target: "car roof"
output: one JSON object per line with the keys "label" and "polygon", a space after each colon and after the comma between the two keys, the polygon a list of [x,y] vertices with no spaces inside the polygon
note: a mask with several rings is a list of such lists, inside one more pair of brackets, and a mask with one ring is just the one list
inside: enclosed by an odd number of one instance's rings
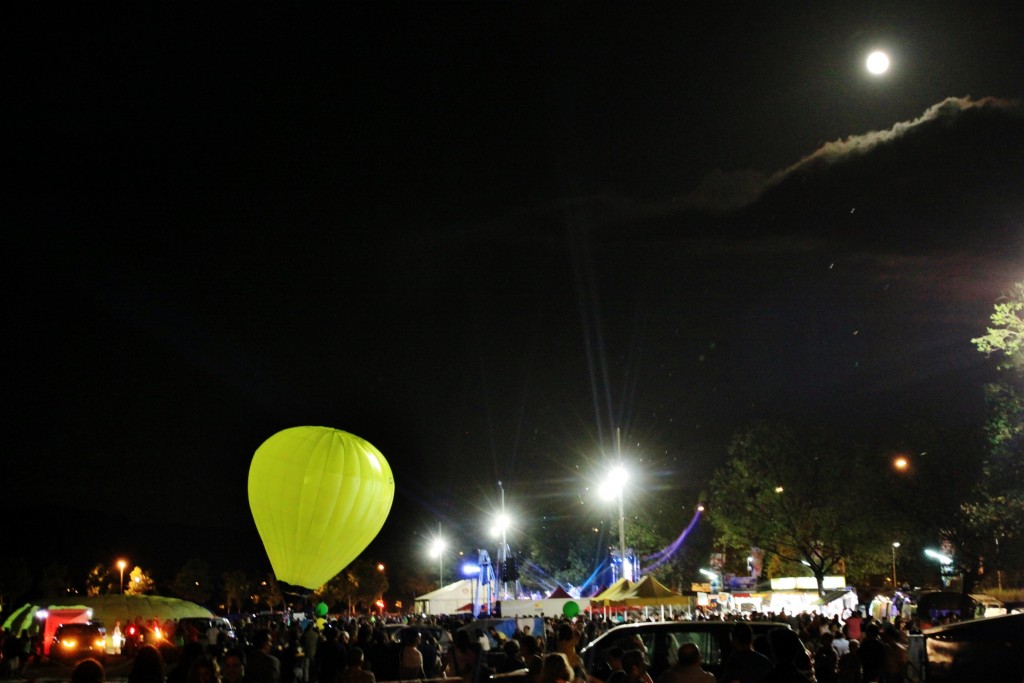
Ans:
{"label": "car roof", "polygon": [[640,631],[647,632],[682,630],[731,630],[736,623],[746,623],[756,632],[763,632],[778,628],[792,629],[787,622],[751,621],[738,622],[734,621],[686,620],[679,621],[653,622],[638,622],[618,625],[610,629],[593,641],[591,645],[607,638],[615,638]]}
{"label": "car roof", "polygon": [[66,624],[61,624],[56,631],[101,631],[102,629],[99,624],[91,623],[70,623]]}

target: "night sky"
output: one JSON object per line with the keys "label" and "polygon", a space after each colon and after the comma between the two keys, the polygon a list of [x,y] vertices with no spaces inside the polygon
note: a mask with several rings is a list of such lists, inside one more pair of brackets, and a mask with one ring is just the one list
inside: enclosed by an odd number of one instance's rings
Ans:
{"label": "night sky", "polygon": [[[4,514],[39,520],[32,560],[86,567],[122,555],[166,575],[197,554],[220,568],[268,566],[245,499],[248,464],[262,441],[287,426],[324,425],[356,433],[381,449],[396,473],[396,505],[372,552],[390,561],[414,557],[438,524],[468,547],[482,544],[501,480],[522,534],[536,533],[540,514],[591,500],[587,489],[613,452],[618,427],[626,461],[653,482],[676,487],[683,508],[696,503],[733,432],[756,418],[823,424],[878,439],[910,421],[974,424],[982,417],[981,385],[995,370],[973,347],[998,296],[1024,275],[1024,15],[1010,3],[733,3],[715,11],[684,3],[406,3],[217,8],[15,8],[2,9],[5,141],[7,441],[0,479]],[[893,68],[881,77],[868,75],[863,60],[875,48],[888,51]]]}

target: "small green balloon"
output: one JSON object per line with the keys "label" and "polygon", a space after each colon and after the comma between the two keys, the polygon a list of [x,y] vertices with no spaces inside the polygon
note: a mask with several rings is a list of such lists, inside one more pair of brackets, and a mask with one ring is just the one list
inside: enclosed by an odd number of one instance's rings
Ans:
{"label": "small green balloon", "polygon": [[578,615],[580,611],[580,607],[579,604],[573,601],[567,601],[563,607],[563,615],[568,618],[572,618]]}
{"label": "small green balloon", "polygon": [[328,608],[327,604],[323,602],[319,602],[315,607],[315,611],[316,615],[322,617],[326,616],[328,612]]}

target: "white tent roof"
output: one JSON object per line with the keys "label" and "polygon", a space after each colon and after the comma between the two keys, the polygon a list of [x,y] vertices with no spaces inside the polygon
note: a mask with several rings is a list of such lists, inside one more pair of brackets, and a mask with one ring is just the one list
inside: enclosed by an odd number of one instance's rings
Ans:
{"label": "white tent roof", "polygon": [[465,598],[464,602],[473,600],[474,581],[468,579],[464,579],[454,583],[444,586],[436,590],[415,598],[416,601],[425,600],[447,600],[459,597]]}

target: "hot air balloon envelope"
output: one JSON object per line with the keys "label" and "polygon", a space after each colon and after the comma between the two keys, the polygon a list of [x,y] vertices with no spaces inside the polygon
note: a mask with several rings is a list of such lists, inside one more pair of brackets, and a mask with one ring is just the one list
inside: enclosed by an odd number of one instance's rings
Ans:
{"label": "hot air balloon envelope", "polygon": [[373,445],[357,436],[339,430],[322,427],[294,427],[274,434],[257,449],[250,466],[248,482],[248,497],[254,520],[278,580],[314,590],[326,583],[356,558],[377,535],[386,520],[394,498],[394,482],[391,469],[384,457]]}

